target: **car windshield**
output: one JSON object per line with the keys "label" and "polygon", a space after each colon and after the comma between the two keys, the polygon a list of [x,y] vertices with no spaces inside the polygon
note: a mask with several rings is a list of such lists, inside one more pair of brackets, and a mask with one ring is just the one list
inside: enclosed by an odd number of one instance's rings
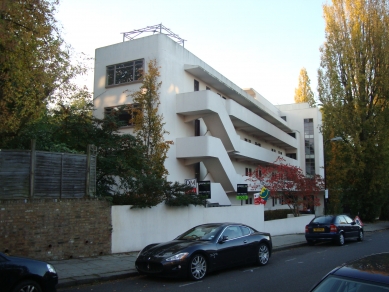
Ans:
{"label": "car windshield", "polygon": [[317,217],[312,220],[312,223],[324,224],[328,224],[332,222],[333,218],[333,216],[323,216],[321,217]]}
{"label": "car windshield", "polygon": [[203,240],[208,241],[213,239],[217,235],[220,230],[220,226],[218,225],[203,225],[192,228],[178,237],[176,238],[179,240]]}
{"label": "car windshield", "polygon": [[333,276],[329,276],[319,284],[319,286],[314,289],[313,292],[323,292],[332,291],[341,292],[354,291],[377,292],[389,292],[389,287],[383,284],[382,285],[356,281],[349,278],[345,278]]}

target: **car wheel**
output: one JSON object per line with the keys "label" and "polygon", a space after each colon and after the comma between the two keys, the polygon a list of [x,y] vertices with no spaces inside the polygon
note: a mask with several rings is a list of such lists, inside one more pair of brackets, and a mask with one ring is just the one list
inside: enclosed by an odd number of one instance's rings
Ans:
{"label": "car wheel", "polygon": [[313,240],[307,240],[308,245],[313,246],[315,244]]}
{"label": "car wheel", "polygon": [[204,278],[207,272],[207,262],[204,256],[200,254],[196,254],[191,258],[189,266],[189,275],[191,279],[196,280],[200,280]]}
{"label": "car wheel", "polygon": [[338,237],[338,242],[337,242],[339,246],[343,246],[345,242],[345,241],[343,233],[340,233]]}
{"label": "car wheel", "polygon": [[257,262],[258,260],[258,265],[263,266],[267,264],[269,260],[270,254],[269,249],[267,245],[263,243],[262,242],[259,246],[258,251],[258,257]]}
{"label": "car wheel", "polygon": [[40,285],[36,282],[31,280],[28,280],[24,281],[15,286],[15,287],[13,290],[13,292],[42,292]]}
{"label": "car wheel", "polygon": [[357,239],[359,241],[363,241],[364,237],[364,234],[362,230],[360,230],[359,233],[359,235]]}

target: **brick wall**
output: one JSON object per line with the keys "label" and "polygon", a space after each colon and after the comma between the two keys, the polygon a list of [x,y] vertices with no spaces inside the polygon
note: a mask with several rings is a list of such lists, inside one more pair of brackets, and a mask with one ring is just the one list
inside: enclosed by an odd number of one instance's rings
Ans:
{"label": "brick wall", "polygon": [[53,260],[95,256],[111,253],[111,234],[112,230],[111,219],[111,206],[107,201],[76,199],[67,199],[62,201],[50,200],[0,200],[0,251],[17,256],[24,256],[44,260]]}

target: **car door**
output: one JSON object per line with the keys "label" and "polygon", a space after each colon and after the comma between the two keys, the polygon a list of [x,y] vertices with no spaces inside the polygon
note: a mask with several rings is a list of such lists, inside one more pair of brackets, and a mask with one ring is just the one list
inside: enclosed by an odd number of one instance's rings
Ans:
{"label": "car door", "polygon": [[339,226],[342,231],[343,229],[344,237],[347,238],[352,237],[352,233],[351,224],[348,223],[346,219],[346,216],[342,215],[340,215],[339,217],[338,215],[339,221]]}
{"label": "car door", "polygon": [[246,263],[256,261],[257,257],[258,248],[258,244],[255,236],[251,236],[252,231],[251,230],[251,229],[246,226],[241,226],[243,243],[242,252],[243,255]]}
{"label": "car door", "polygon": [[228,266],[232,266],[237,265],[244,262],[245,259],[244,254],[244,245],[242,235],[242,231],[238,225],[231,225],[226,227],[220,236],[218,242],[218,260],[217,265],[223,267]]}
{"label": "car door", "polygon": [[349,226],[349,233],[348,237],[358,237],[359,233],[359,227],[349,216],[345,215],[344,216],[344,217],[346,221]]}

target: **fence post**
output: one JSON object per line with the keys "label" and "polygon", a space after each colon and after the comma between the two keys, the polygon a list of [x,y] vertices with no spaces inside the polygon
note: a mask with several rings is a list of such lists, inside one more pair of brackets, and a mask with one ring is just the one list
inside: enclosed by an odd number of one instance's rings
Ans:
{"label": "fence post", "polygon": [[34,195],[34,189],[35,175],[35,171],[36,153],[36,140],[32,138],[31,143],[30,162],[30,175],[29,194],[29,198],[32,199]]}

